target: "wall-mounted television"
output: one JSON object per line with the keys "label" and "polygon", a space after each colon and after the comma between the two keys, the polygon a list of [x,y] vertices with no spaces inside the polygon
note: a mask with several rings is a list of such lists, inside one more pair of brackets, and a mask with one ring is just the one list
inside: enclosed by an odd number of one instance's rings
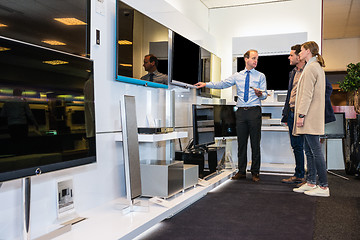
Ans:
{"label": "wall-mounted television", "polygon": [[[116,15],[116,80],[118,81],[146,86],[162,88],[168,88],[168,52],[169,30],[165,27],[152,19],[148,17],[119,0],[116,0],[116,7],[117,10]],[[159,64],[157,69],[159,73],[152,81],[147,77],[148,71],[144,66],[144,57],[150,54],[155,55]]]}
{"label": "wall-mounted television", "polygon": [[200,81],[201,77],[201,57],[200,48],[198,45],[177,33],[173,31],[172,58],[172,69],[171,84],[180,86],[184,87],[195,88],[193,85]]}
{"label": "wall-mounted television", "polygon": [[[259,56],[258,63],[256,69],[257,70],[265,74],[266,78],[267,86],[267,90],[287,90],[289,81],[289,72],[295,67],[290,65],[288,58],[289,55],[271,55],[269,56]],[[237,60],[237,72],[241,71],[245,69],[245,63],[243,57],[239,57]]]}
{"label": "wall-mounted television", "polygon": [[0,133],[0,182],[16,179],[67,168],[96,162],[95,145],[95,118],[86,118],[84,123],[81,119],[75,123],[83,125],[74,132],[67,120],[70,113],[66,111],[67,107],[74,105],[81,106],[86,111],[94,111],[93,82],[93,61],[87,58],[50,49],[19,41],[0,36],[0,116],[1,120]]}

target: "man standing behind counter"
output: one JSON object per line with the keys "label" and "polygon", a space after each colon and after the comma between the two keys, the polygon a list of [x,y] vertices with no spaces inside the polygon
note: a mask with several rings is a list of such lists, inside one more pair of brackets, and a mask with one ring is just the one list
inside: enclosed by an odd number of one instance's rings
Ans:
{"label": "man standing behind counter", "polygon": [[258,61],[258,54],[257,50],[248,50],[244,55],[245,69],[232,75],[224,80],[217,82],[210,82],[206,83],[202,82],[195,84],[198,88],[205,87],[219,89],[224,89],[236,85],[238,98],[236,106],[238,107],[236,114],[236,124],[238,148],[238,172],[231,178],[234,180],[246,179],[247,155],[247,146],[249,135],[251,144],[252,158],[251,168],[250,170],[252,174],[252,180],[257,183],[260,179],[259,175],[260,169],[260,151],[261,129],[262,119],[261,100],[267,99],[266,82],[266,78],[264,74],[254,69],[256,68]]}

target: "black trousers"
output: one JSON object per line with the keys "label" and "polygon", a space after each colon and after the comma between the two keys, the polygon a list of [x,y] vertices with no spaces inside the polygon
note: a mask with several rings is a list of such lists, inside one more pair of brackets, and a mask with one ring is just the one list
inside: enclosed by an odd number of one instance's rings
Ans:
{"label": "black trousers", "polygon": [[241,174],[246,174],[247,158],[247,146],[249,135],[250,139],[252,155],[251,160],[252,160],[251,169],[251,174],[258,174],[260,171],[260,146],[261,136],[262,114],[261,107],[257,107],[243,108],[239,108],[236,112],[236,127],[237,131],[238,151],[238,167]]}

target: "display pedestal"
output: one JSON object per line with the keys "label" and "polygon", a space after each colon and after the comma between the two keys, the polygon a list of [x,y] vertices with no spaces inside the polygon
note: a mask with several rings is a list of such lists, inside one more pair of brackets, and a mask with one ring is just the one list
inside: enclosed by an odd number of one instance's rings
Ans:
{"label": "display pedestal", "polygon": [[142,196],[155,197],[167,198],[183,190],[183,162],[181,161],[150,160],[145,160],[141,162],[141,168]]}
{"label": "display pedestal", "polygon": [[148,202],[146,202],[136,199],[134,199],[129,202],[128,200],[124,199],[116,203],[115,206],[116,209],[121,211],[122,215],[124,215],[128,214],[132,212],[149,212],[149,206]]}
{"label": "display pedestal", "polygon": [[183,167],[183,188],[184,190],[193,186],[197,186],[196,185],[198,182],[199,175],[198,172],[198,165],[186,164],[184,164]]}

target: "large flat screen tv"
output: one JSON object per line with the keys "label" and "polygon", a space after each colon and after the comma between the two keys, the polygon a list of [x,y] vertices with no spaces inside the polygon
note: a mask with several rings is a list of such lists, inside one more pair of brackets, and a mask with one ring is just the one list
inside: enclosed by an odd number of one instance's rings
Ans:
{"label": "large flat screen tv", "polygon": [[184,87],[194,88],[196,87],[192,86],[201,80],[201,55],[200,48],[198,45],[175,32],[173,32],[172,57],[172,69],[171,84],[172,84]]}
{"label": "large flat screen tv", "polygon": [[[269,56],[259,56],[258,63],[256,69],[257,70],[265,74],[267,83],[267,90],[287,90],[289,81],[289,72],[295,67],[290,65],[288,58],[289,55],[273,55]],[[241,71],[245,69],[245,63],[243,57],[239,57],[237,60],[237,72]]]}
{"label": "large flat screen tv", "polygon": [[96,158],[95,147],[94,91],[93,80],[93,61],[87,58],[82,57],[30,44],[0,36],[0,147],[0,182],[16,179],[95,162]]}

